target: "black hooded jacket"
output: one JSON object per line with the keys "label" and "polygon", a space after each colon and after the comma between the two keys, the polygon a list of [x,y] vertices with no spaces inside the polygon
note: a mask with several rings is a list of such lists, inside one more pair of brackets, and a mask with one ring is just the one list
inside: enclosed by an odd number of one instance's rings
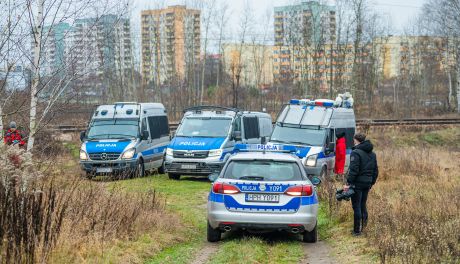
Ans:
{"label": "black hooded jacket", "polygon": [[373,144],[368,140],[366,140],[361,143],[355,146],[350,156],[350,163],[349,170],[347,178],[347,183],[354,186],[359,189],[364,188],[368,188],[375,184],[378,176],[378,168],[376,156],[373,151]]}

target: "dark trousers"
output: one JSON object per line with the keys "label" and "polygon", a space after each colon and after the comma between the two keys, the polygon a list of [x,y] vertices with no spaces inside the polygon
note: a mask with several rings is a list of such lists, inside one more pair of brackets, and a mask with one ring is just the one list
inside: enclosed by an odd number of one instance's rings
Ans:
{"label": "dark trousers", "polygon": [[362,231],[362,227],[366,225],[367,223],[368,215],[366,205],[368,195],[370,188],[363,188],[359,189],[355,189],[355,193],[351,198],[352,206],[354,213],[354,227],[353,232],[358,233]]}

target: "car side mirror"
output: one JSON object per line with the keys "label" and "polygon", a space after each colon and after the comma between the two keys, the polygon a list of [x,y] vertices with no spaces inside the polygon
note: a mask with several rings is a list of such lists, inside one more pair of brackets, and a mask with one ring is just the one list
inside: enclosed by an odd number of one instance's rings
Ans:
{"label": "car side mirror", "polygon": [[145,129],[142,133],[142,138],[140,139],[144,140],[148,140],[149,138],[149,132],[146,130]]}
{"label": "car side mirror", "polygon": [[321,183],[321,179],[319,177],[315,176],[313,176],[310,180],[312,184],[316,186],[320,184]]}
{"label": "car side mirror", "polygon": [[234,131],[233,134],[233,139],[236,141],[241,141],[242,139],[241,135],[241,131]]}
{"label": "car side mirror", "polygon": [[80,141],[84,141],[86,137],[86,129],[85,131],[81,131],[80,134]]}
{"label": "car side mirror", "polygon": [[330,153],[334,152],[335,150],[335,143],[331,142],[332,143],[329,143],[326,149],[327,152]]}
{"label": "car side mirror", "polygon": [[208,178],[211,182],[214,182],[219,176],[219,174],[217,173],[213,173],[209,175]]}

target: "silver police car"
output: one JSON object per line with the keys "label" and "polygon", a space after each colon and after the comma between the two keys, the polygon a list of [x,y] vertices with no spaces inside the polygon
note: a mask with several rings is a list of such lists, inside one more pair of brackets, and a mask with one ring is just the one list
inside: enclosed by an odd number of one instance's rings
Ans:
{"label": "silver police car", "polygon": [[222,233],[235,230],[262,231],[285,231],[296,234],[302,234],[304,242],[313,243],[317,241],[317,225],[318,199],[315,187],[312,182],[319,185],[319,178],[315,177],[311,182],[302,167],[301,160],[294,154],[269,151],[264,150],[259,152],[249,150],[248,152],[238,152],[229,158],[218,177],[214,181],[208,197],[207,212],[207,241],[212,242],[220,241]]}

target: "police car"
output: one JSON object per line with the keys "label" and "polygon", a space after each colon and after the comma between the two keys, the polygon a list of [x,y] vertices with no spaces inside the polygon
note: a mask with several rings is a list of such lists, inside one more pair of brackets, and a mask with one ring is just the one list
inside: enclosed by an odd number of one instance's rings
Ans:
{"label": "police car", "polygon": [[308,179],[300,159],[296,155],[289,153],[296,149],[289,150],[285,147],[273,145],[243,145],[237,144],[235,153],[229,158],[220,174],[216,178],[209,193],[207,208],[207,239],[210,243],[219,241],[223,232],[238,230],[259,231],[284,231],[296,234],[302,234],[304,242],[313,243],[317,241],[317,224],[318,200],[315,185],[320,183],[319,177],[313,177],[311,181]]}

